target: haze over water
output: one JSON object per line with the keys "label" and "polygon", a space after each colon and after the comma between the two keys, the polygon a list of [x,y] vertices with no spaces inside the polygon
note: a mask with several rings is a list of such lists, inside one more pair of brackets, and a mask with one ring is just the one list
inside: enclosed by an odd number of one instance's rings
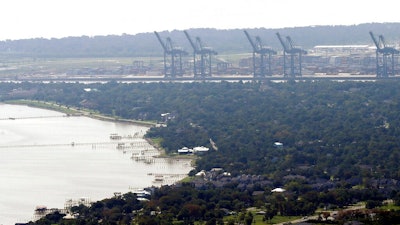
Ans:
{"label": "haze over water", "polygon": [[[115,192],[127,193],[132,188],[142,188],[154,185],[159,187],[160,183],[154,183],[154,174],[186,174],[191,170],[190,161],[161,159],[157,158],[150,163],[131,159],[132,155],[144,150],[146,154],[155,154],[156,150],[142,139],[134,139],[110,140],[110,134],[115,133],[124,136],[138,134],[144,134],[148,128],[125,123],[118,123],[97,120],[85,117],[65,117],[62,113],[24,106],[8,105],[0,105],[0,224],[12,224],[31,220],[36,206],[43,205],[49,208],[64,208],[64,204],[67,199],[89,198],[94,201],[112,197]],[[117,142],[136,143],[134,148],[128,148],[124,151],[116,148]]]}

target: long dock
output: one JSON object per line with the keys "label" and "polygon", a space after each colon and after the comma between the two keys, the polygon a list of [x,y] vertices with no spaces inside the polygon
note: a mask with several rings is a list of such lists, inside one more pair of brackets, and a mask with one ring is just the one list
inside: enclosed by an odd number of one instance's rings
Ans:
{"label": "long dock", "polygon": [[14,117],[0,118],[0,120],[13,120],[30,119],[37,119],[54,118],[66,117],[77,116],[81,116],[84,114],[66,114],[64,115],[47,116],[42,116],[26,117]]}
{"label": "long dock", "polygon": [[[73,146],[71,147],[78,146],[92,146],[93,149],[97,146],[108,145],[113,145],[117,146],[119,142],[90,142],[82,143],[76,142],[72,142],[70,143],[57,143],[51,144],[53,143],[45,144],[30,144],[22,145],[24,144],[18,145],[0,145],[0,148],[22,148],[43,147],[60,147]],[[139,147],[137,148],[145,147],[149,146],[148,142],[144,140],[140,141],[132,142],[123,142],[127,145],[134,147]]]}

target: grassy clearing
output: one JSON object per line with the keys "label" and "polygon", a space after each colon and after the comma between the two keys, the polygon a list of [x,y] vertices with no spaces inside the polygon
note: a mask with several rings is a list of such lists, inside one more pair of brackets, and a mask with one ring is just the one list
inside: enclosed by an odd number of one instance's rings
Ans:
{"label": "grassy clearing", "polygon": [[93,58],[45,58],[30,58],[26,57],[24,58],[15,58],[9,59],[7,58],[2,61],[0,65],[0,75],[11,75],[34,74],[63,74],[71,70],[87,68],[101,68],[106,69],[117,68],[124,66],[132,65],[134,61],[143,61],[145,65],[153,64],[157,65],[161,62],[161,58],[155,57],[115,57]]}
{"label": "grassy clearing", "polygon": [[397,206],[393,204],[390,204],[386,205],[379,207],[379,209],[391,211],[398,211],[400,210],[400,206]]}
{"label": "grassy clearing", "polygon": [[[254,219],[252,224],[258,225],[275,224],[289,222],[298,219],[302,218],[298,216],[295,217],[295,216],[288,217],[290,216],[274,216],[272,220],[270,221],[263,221],[263,215],[257,215],[254,211],[253,213]],[[227,222],[232,220],[238,222],[238,216],[236,215],[230,215],[232,216],[228,216],[224,217],[224,222],[228,223]]]}
{"label": "grassy clearing", "polygon": [[157,148],[161,147],[161,144],[163,140],[163,138],[151,138],[150,140],[153,145],[154,146],[159,147]]}

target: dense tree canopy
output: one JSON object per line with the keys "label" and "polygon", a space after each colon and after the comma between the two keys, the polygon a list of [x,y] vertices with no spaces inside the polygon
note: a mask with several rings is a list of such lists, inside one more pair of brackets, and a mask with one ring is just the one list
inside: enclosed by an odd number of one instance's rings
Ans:
{"label": "dense tree canopy", "polygon": [[[343,180],[355,176],[362,177],[381,177],[399,179],[399,166],[400,148],[398,140],[399,134],[399,84],[395,82],[347,82],[343,83],[322,81],[317,82],[283,83],[262,82],[236,83],[178,83],[122,84],[114,82],[103,84],[69,84],[65,83],[39,84],[24,83],[20,84],[2,84],[2,99],[27,97],[37,100],[51,101],[73,106],[86,107],[109,115],[142,120],[161,120],[161,114],[167,112],[174,116],[167,127],[150,129],[148,137],[159,137],[163,139],[162,146],[170,153],[184,146],[210,145],[210,138],[216,143],[219,151],[211,151],[197,161],[197,170],[221,167],[234,174],[246,173],[253,174],[261,174],[279,177],[287,175],[299,175],[315,178],[336,177]],[[273,145],[277,141],[283,143],[284,148],[278,148]]]}
{"label": "dense tree canopy", "polygon": [[[138,224],[171,224],[174,219],[189,224],[196,220],[202,220],[214,224],[222,218],[223,209],[238,211],[250,206],[264,207],[271,210],[266,219],[277,213],[284,215],[308,215],[319,207],[336,206],[341,207],[359,201],[366,201],[371,208],[379,205],[383,199],[392,198],[397,202],[400,198],[399,187],[399,141],[400,83],[382,80],[373,82],[345,82],[325,81],[291,82],[247,82],[141,83],[124,84],[115,82],[86,84],[76,83],[0,83],[0,100],[27,99],[55,102],[69,106],[83,107],[106,114],[124,118],[165,122],[161,114],[170,112],[170,117],[165,126],[151,128],[147,136],[151,138],[160,138],[162,147],[171,153],[184,146],[209,146],[212,150],[198,158],[194,172],[220,167],[232,174],[231,182],[223,182],[214,177],[208,180],[209,184],[194,183],[175,187],[165,187],[155,190],[151,200],[143,206],[145,211],[138,218]],[[138,202],[127,203],[131,195],[95,203],[90,209],[76,208],[82,216],[82,221],[118,221],[124,225],[132,221],[134,209],[142,207]],[[271,194],[270,190],[277,186],[283,187],[288,191],[283,194]],[[164,213],[151,217],[151,212],[160,210]],[[275,147],[274,142],[281,142],[283,147]],[[213,149],[210,139],[216,144],[217,150]],[[52,220],[59,220],[60,216],[54,214]],[[243,215],[243,223],[248,218],[252,215]],[[262,195],[254,195],[260,191]]]}

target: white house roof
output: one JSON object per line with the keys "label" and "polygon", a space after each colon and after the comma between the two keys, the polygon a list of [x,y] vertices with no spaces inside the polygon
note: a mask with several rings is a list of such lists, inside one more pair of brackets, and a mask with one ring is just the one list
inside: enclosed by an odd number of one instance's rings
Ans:
{"label": "white house roof", "polygon": [[209,148],[202,146],[198,146],[200,147],[195,147],[192,149],[196,152],[200,152],[209,151]]}
{"label": "white house roof", "polygon": [[184,147],[180,149],[178,149],[178,153],[186,153],[191,152],[194,150],[187,148],[189,147]]}
{"label": "white house roof", "polygon": [[273,192],[277,192],[282,193],[280,192],[285,192],[286,190],[282,188],[276,188],[270,191]]}
{"label": "white house roof", "polygon": [[195,174],[197,175],[194,176],[205,176],[206,174],[204,170],[201,171]]}

